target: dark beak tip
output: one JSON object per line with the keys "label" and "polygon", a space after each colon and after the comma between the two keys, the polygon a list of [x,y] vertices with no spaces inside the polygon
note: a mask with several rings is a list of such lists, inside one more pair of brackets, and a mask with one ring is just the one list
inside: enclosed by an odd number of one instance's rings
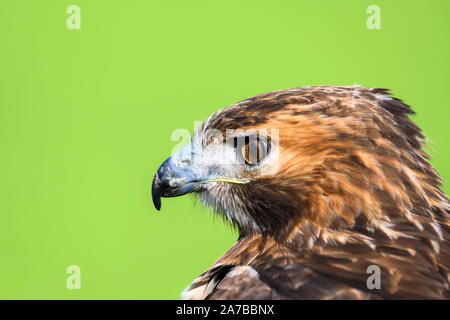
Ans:
{"label": "dark beak tip", "polygon": [[155,207],[157,211],[160,211],[161,205],[161,199],[159,198],[157,199],[153,198],[153,202]]}
{"label": "dark beak tip", "polygon": [[152,185],[152,197],[153,203],[157,211],[159,211],[161,207],[161,192],[158,183],[159,179],[158,174],[155,174]]}
{"label": "dark beak tip", "polygon": [[160,211],[161,207],[161,196],[159,194],[152,192],[152,195],[153,203],[157,211]]}

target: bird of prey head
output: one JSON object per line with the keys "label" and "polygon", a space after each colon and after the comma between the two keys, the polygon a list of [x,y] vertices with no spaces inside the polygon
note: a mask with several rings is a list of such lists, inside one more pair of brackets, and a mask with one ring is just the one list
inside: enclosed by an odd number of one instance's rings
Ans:
{"label": "bird of prey head", "polygon": [[[213,113],[194,133],[192,143],[167,159],[155,174],[152,189],[153,202],[159,211],[162,197],[172,197],[196,192],[203,203],[228,219],[239,231],[238,242],[185,290],[184,297],[192,299],[312,299],[449,298],[450,262],[449,233],[449,200],[440,188],[442,179],[429,162],[429,156],[422,149],[425,139],[423,132],[406,116],[413,113],[410,107],[384,89],[369,89],[356,86],[313,86],[283,90],[258,95]],[[377,266],[380,271],[380,285],[374,289],[367,284],[369,266]]]}

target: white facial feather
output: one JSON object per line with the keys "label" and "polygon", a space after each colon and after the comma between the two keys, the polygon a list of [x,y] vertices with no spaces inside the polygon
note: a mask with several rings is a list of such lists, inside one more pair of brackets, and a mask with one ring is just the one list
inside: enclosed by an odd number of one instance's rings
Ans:
{"label": "white facial feather", "polygon": [[[195,172],[205,176],[213,176],[231,178],[242,178],[245,170],[236,155],[236,151],[233,146],[222,139],[217,137],[219,133],[216,134],[216,139],[204,147],[205,136],[215,134],[205,132],[199,127],[194,135],[192,143],[193,147],[192,162],[192,168]],[[252,229],[258,228],[256,224],[245,212],[245,204],[238,194],[234,193],[231,189],[233,186],[230,182],[214,181],[210,181],[201,185],[199,192],[199,197],[206,207],[223,215],[230,222]]]}

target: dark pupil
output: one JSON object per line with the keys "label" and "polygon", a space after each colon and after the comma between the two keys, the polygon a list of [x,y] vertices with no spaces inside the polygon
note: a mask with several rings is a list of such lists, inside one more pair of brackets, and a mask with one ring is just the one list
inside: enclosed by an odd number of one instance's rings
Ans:
{"label": "dark pupil", "polygon": [[241,155],[243,159],[247,165],[255,165],[259,163],[269,151],[268,146],[265,149],[265,144],[261,142],[259,136],[253,137],[245,136],[244,139],[236,137],[234,139],[234,147]]}

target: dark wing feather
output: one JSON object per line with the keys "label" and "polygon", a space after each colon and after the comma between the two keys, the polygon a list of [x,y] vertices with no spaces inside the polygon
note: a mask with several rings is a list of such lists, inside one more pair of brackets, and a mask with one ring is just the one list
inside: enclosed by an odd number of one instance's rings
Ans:
{"label": "dark wing feather", "polygon": [[238,266],[233,268],[220,280],[212,291],[208,294],[207,299],[229,300],[240,299],[246,300],[301,299],[309,300],[316,299],[379,299],[379,296],[355,288],[350,285],[314,271],[310,268],[308,268],[299,263],[289,263],[287,264],[280,259],[279,261],[273,261],[269,264],[252,267],[246,266]]}
{"label": "dark wing feather", "polygon": [[[450,234],[446,219],[442,219],[439,223],[440,232],[436,232],[430,223],[423,223],[424,229],[420,232],[404,221],[396,223],[399,231],[408,236],[393,239],[377,231],[369,235],[376,238],[377,247],[369,248],[365,243],[329,244],[320,244],[299,254],[284,247],[276,247],[266,246],[266,253],[258,256],[255,260],[245,265],[217,264],[203,274],[188,288],[188,292],[198,290],[197,295],[189,298],[212,299],[450,299],[449,285],[450,281],[450,250],[449,246]],[[381,270],[381,288],[369,290],[367,286],[367,279],[371,274],[367,270],[370,265],[378,265]],[[251,241],[244,238],[237,243],[237,247],[248,245],[253,248]],[[233,257],[240,251],[233,248],[230,252]],[[362,233],[366,231],[360,230],[353,230]],[[229,257],[225,256],[224,263]]]}
{"label": "dark wing feather", "polygon": [[[413,229],[408,232],[411,238],[402,237],[394,240],[385,235],[377,234],[377,248],[369,249],[366,244],[354,243],[335,245],[320,245],[299,255],[291,255],[287,259],[285,249],[279,251],[270,249],[270,254],[260,256],[247,266],[220,265],[213,267],[197,279],[188,290],[200,288],[202,292],[195,298],[208,299],[450,299],[449,287],[450,275],[449,270],[450,252],[448,244],[449,238],[448,225],[441,224],[442,239],[438,239],[435,232],[427,228],[420,232]],[[369,290],[367,286],[367,280],[371,274],[367,272],[369,265],[378,265],[381,270],[381,288]],[[430,243],[430,239],[439,244],[439,250]],[[406,231],[406,227],[399,230]]]}

